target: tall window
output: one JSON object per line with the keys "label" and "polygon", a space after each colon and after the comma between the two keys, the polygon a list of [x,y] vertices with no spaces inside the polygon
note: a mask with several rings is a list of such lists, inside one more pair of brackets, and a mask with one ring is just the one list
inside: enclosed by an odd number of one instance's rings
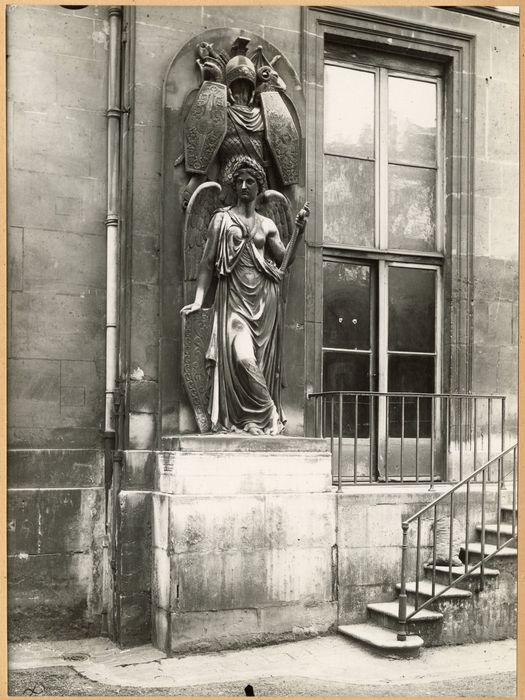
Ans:
{"label": "tall window", "polygon": [[[442,65],[332,43],[326,46],[324,76],[323,347],[322,390],[342,390],[434,393],[440,391],[441,339],[441,283],[444,241],[443,130]],[[388,422],[388,436],[428,436],[430,429],[430,402],[405,402],[403,406],[391,401],[388,414],[373,419],[368,410],[359,410],[357,418],[351,404],[346,412],[344,423],[346,436],[371,437],[371,422]]]}

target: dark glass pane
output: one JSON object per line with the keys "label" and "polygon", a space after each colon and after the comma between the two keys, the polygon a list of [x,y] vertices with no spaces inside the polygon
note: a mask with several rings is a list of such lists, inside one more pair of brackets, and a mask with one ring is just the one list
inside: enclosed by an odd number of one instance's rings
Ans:
{"label": "dark glass pane", "polygon": [[370,247],[374,245],[375,210],[374,194],[375,190],[374,171],[375,163],[371,162],[333,156],[325,156],[324,163],[324,241],[328,243]]}
{"label": "dark glass pane", "polygon": [[389,315],[388,336],[388,350],[411,352],[435,352],[435,325],[436,307],[435,284],[435,270],[430,270],[390,266],[389,271],[388,297],[389,301],[388,310]]}
{"label": "dark glass pane", "polygon": [[417,80],[395,77],[390,77],[388,83],[389,96],[388,129],[388,151],[389,161],[432,166],[436,165],[437,123],[437,112],[436,107],[437,93],[436,84]]}
{"label": "dark glass pane", "polygon": [[365,158],[374,158],[374,85],[375,77],[374,73],[335,66],[325,65],[324,101],[324,145],[326,152]]}
{"label": "dark glass pane", "polygon": [[324,302],[323,323],[323,347],[367,350],[370,348],[370,266],[323,261],[323,298]]}
{"label": "dark glass pane", "polygon": [[389,164],[388,169],[389,184],[388,191],[389,202],[388,217],[389,247],[393,248],[424,251],[431,251],[435,249],[436,213],[435,195],[436,185],[436,171],[428,169],[394,165]]}
{"label": "dark glass pane", "polygon": [[[326,351],[323,354],[323,391],[336,391],[340,390],[357,391],[361,390],[368,391],[370,387],[370,356],[366,354],[342,353]],[[356,410],[357,414],[358,437],[368,437],[372,418],[370,399],[366,396],[346,396],[343,402],[343,437],[355,437]],[[339,426],[339,406],[338,397],[334,397],[333,414],[330,405],[330,400],[326,401],[325,418],[325,435],[330,436],[332,423],[333,434],[338,436]]]}
{"label": "dark glass pane", "polygon": [[[434,393],[434,357],[389,355],[388,390],[392,392],[417,393]],[[419,428],[419,437],[426,438],[431,436],[432,416],[432,398],[419,398],[419,417],[418,413],[418,398],[405,398],[403,411],[403,398],[391,397],[388,403],[389,433],[390,437],[400,437],[403,433],[405,437],[417,437]]]}

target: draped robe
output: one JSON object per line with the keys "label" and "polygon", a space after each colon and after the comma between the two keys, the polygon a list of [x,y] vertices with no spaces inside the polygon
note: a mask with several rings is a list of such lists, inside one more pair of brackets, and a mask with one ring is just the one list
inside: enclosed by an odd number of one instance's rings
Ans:
{"label": "draped robe", "polygon": [[280,288],[280,274],[274,262],[265,257],[265,245],[266,235],[263,228],[264,217],[256,213],[253,231],[248,231],[245,225],[229,207],[215,213],[210,223],[217,238],[216,269],[218,280],[215,298],[213,328],[207,355],[212,376],[210,403],[210,412],[213,430],[242,431],[250,424],[254,424],[264,432],[275,433],[282,431],[285,422],[281,402],[282,327],[283,312]]}

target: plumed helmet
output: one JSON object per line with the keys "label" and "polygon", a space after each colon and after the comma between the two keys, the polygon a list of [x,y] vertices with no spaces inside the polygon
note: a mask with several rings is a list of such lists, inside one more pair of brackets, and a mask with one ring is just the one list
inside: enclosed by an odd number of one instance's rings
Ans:
{"label": "plumed helmet", "polygon": [[245,56],[241,55],[237,55],[229,60],[226,66],[225,73],[227,86],[231,85],[235,80],[242,79],[249,81],[254,87],[256,83],[256,71],[253,62]]}

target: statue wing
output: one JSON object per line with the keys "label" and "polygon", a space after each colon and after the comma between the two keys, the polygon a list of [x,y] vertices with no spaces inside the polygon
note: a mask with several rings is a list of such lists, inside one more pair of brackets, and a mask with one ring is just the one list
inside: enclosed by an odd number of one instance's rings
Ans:
{"label": "statue wing", "polygon": [[186,283],[194,283],[185,286],[190,287],[193,292],[197,277],[199,264],[203,254],[209,223],[214,213],[221,205],[219,197],[222,187],[216,182],[205,182],[198,187],[192,195],[187,208],[184,229],[184,279]]}
{"label": "statue wing", "polygon": [[279,231],[282,242],[286,246],[291,238],[294,228],[294,221],[292,215],[290,203],[286,196],[275,190],[267,190],[259,196],[256,207],[259,213],[273,220]]}

